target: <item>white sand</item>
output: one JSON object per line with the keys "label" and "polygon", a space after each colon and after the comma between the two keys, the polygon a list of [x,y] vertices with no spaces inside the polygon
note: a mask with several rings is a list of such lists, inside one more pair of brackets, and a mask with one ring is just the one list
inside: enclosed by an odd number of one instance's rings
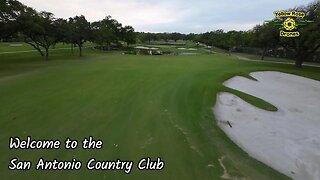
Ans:
{"label": "white sand", "polygon": [[[229,93],[218,93],[217,100],[214,111],[218,124],[229,137],[238,145],[251,156],[257,159],[292,178],[305,180],[312,179],[320,179],[320,82],[313,80],[289,74],[267,71],[269,72],[256,72],[249,74],[259,81],[255,81],[242,77],[235,77],[225,82],[224,85],[231,88],[236,89],[264,100],[272,104],[278,108],[277,112],[266,111],[258,108]],[[227,121],[231,122],[232,128],[228,125]]]}

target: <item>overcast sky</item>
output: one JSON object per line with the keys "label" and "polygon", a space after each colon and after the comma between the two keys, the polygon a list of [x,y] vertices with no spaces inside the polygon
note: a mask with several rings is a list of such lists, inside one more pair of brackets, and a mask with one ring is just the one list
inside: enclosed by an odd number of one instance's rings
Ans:
{"label": "overcast sky", "polygon": [[297,6],[308,4],[314,0],[19,0],[24,4],[32,7],[40,11],[44,10],[54,13],[57,17],[68,18],[77,15],[85,15],[88,21],[102,20],[105,16],[110,15],[124,25],[132,25],[137,31],[156,32],[177,32],[186,33],[195,32],[193,33],[205,32],[218,29],[231,30],[246,30],[250,29],[255,25],[261,23],[265,20],[273,18],[273,11],[279,10],[283,10]]}

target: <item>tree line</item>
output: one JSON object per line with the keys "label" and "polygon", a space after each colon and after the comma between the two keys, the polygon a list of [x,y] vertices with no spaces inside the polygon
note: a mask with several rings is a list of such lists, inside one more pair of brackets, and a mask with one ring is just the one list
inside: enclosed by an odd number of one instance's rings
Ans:
{"label": "tree line", "polygon": [[82,50],[84,42],[89,41],[94,42],[104,49],[110,50],[112,43],[119,44],[120,41],[126,42],[127,46],[135,43],[137,39],[142,42],[149,43],[152,41],[162,40],[167,41],[171,40],[176,41],[181,40],[198,42],[227,50],[238,49],[252,49],[260,53],[262,60],[268,52],[275,52],[280,50],[288,57],[294,58],[297,67],[301,67],[304,60],[310,58],[319,52],[320,44],[320,2],[316,1],[307,5],[290,9],[290,10],[303,11],[306,15],[305,19],[314,21],[300,29],[300,36],[296,38],[284,38],[279,36],[279,28],[267,23],[256,25],[253,29],[246,31],[229,31],[219,30],[198,34],[192,33],[188,34],[184,34],[176,32],[172,33],[156,33],[142,32],[136,33],[132,26],[124,26],[110,16],[106,16],[103,20],[89,23],[83,15],[79,16],[71,17],[69,19],[55,18],[52,13],[44,11],[38,12],[32,8],[26,6],[15,0],[0,0],[0,40],[12,39],[14,37],[18,37],[35,48],[39,53],[47,59],[49,55],[49,48],[60,42],[72,44],[72,48],[76,45],[79,49],[79,55],[82,56]]}
{"label": "tree line", "polygon": [[86,20],[85,16],[81,15],[81,16],[70,17],[69,19],[57,18],[52,13],[44,11],[39,12],[32,8],[24,5],[16,0],[0,0],[0,40],[12,39],[12,38],[17,36],[25,42],[33,47],[47,60],[49,56],[49,48],[60,42],[64,43],[68,43],[72,45],[72,49],[76,45],[79,49],[79,56],[82,56],[83,44],[87,41],[91,41],[97,43],[102,48],[110,49],[112,43],[119,44],[119,41],[126,42],[127,46],[130,44],[135,43],[136,37],[135,29],[131,26],[124,26],[110,16],[106,16],[103,20],[97,21],[91,23]]}

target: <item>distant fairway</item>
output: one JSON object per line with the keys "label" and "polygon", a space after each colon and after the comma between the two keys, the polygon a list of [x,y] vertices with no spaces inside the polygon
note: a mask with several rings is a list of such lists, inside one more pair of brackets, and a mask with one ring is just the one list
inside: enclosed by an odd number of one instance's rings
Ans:
{"label": "distant fairway", "polygon": [[[273,70],[293,73],[311,78],[320,80],[320,68],[308,67],[297,69],[289,65],[248,62],[238,60],[234,57],[222,54],[187,56],[147,56],[125,55],[118,53],[103,53],[98,51],[86,50],[83,57],[72,56],[69,50],[53,52],[49,61],[45,61],[35,53],[0,55],[0,128],[1,179],[187,179],[217,179],[226,174],[231,178],[264,179],[287,179],[287,177],[251,158],[231,141],[216,124],[212,110],[214,105],[217,91],[229,91],[260,107],[271,110],[276,110],[272,106],[260,100],[244,94],[230,90],[222,86],[222,82],[235,75],[247,75],[250,71]],[[31,136],[36,139],[59,139],[63,141],[67,137],[81,141],[85,137],[92,136],[105,142],[102,150],[83,150],[79,148],[75,150],[8,150],[8,139],[12,136],[18,136],[24,138]],[[129,176],[122,172],[102,171],[89,172],[85,169],[86,161],[93,157],[100,160],[133,160],[136,164],[142,157],[161,158],[166,162],[164,171],[138,171],[135,164],[132,172]],[[21,160],[30,160],[35,163],[41,157],[47,160],[57,159],[62,160],[69,160],[76,158],[83,161],[82,171],[35,171],[13,172],[8,170],[9,160],[16,156]]]}

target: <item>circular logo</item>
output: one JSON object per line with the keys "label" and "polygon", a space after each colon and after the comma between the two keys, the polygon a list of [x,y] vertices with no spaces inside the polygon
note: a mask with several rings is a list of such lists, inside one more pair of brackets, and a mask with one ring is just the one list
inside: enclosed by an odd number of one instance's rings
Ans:
{"label": "circular logo", "polygon": [[284,29],[288,31],[290,31],[296,28],[296,24],[295,20],[291,18],[287,18],[284,22],[283,25]]}

